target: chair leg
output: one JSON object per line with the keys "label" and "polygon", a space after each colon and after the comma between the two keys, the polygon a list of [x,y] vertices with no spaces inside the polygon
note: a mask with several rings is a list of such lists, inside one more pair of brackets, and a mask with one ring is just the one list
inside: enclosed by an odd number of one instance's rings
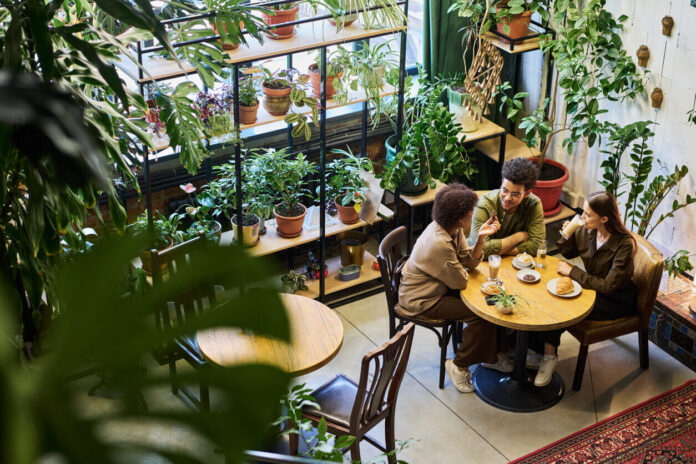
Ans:
{"label": "chair leg", "polygon": [[588,353],[589,345],[581,345],[578,355],[578,359],[574,378],[573,383],[573,388],[575,391],[579,391],[581,387],[584,371]]}
{"label": "chair leg", "polygon": [[169,354],[169,362],[168,360],[172,392],[176,396],[178,393],[178,383],[176,377],[176,362],[171,354]]}
{"label": "chair leg", "polygon": [[200,383],[200,403],[202,411],[210,411],[209,386],[204,383]]}
{"label": "chair leg", "polygon": [[440,347],[441,351],[440,356],[439,386],[440,390],[444,388],[445,369],[445,363],[446,359],[447,351],[449,344],[450,337],[452,336],[450,326],[443,327],[442,335],[440,341]]}
{"label": "chair leg", "polygon": [[451,333],[452,333],[451,338],[453,352],[456,354],[457,349],[457,345],[459,342],[460,337],[459,322],[455,321],[452,326]]}
{"label": "chair leg", "polygon": [[640,365],[642,369],[649,369],[649,357],[648,334],[648,328],[639,330],[638,334],[639,340],[639,349]]}
{"label": "chair leg", "polygon": [[351,461],[359,461],[361,460],[360,447],[360,440],[356,439],[356,440],[350,448],[351,457]]}
{"label": "chair leg", "polygon": [[395,319],[396,319],[393,315],[389,315],[389,328],[390,338],[393,338],[396,333],[396,323]]}
{"label": "chair leg", "polygon": [[[395,439],[393,409],[392,409],[385,419],[385,445],[387,453],[395,451]],[[388,456],[388,460],[389,464],[397,464],[396,454],[394,453]]]}

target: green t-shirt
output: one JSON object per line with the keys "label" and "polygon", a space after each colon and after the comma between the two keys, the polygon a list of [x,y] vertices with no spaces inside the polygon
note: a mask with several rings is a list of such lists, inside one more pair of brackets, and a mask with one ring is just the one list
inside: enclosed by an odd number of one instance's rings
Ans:
{"label": "green t-shirt", "polygon": [[469,243],[474,243],[478,234],[479,229],[492,215],[494,210],[502,227],[498,232],[485,239],[483,249],[484,257],[495,254],[500,254],[502,239],[520,231],[528,231],[529,239],[518,244],[517,248],[520,253],[525,252],[535,257],[540,242],[546,238],[546,232],[542,205],[540,199],[532,193],[524,199],[512,215],[508,215],[503,208],[500,198],[500,189],[490,191],[480,197],[474,211]]}

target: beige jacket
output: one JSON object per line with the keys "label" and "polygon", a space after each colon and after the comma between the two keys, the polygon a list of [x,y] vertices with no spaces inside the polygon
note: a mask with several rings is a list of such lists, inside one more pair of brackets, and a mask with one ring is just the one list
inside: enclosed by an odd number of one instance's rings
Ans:
{"label": "beige jacket", "polygon": [[480,263],[480,259],[475,259],[472,255],[464,232],[460,229],[454,238],[447,233],[437,222],[433,221],[425,229],[417,240],[409,258],[402,271],[401,283],[399,289],[399,305],[406,314],[417,315],[429,309],[451,289],[456,290],[464,289],[467,285],[468,275],[466,268],[473,269]]}

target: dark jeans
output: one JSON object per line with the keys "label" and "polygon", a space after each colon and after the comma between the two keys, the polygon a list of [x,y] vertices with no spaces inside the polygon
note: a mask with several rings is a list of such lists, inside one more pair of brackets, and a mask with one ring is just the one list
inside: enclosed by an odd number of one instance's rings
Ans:
{"label": "dark jeans", "polygon": [[507,336],[499,337],[497,326],[475,315],[462,301],[458,291],[451,291],[444,296],[431,308],[420,314],[421,317],[435,319],[453,320],[465,322],[465,326],[462,333],[462,342],[455,355],[454,364],[461,368],[467,368],[473,364],[484,362],[496,364],[499,340],[501,344],[501,351],[503,351],[509,343]]}
{"label": "dark jeans", "polygon": [[[589,320],[604,321],[617,319],[631,315],[636,312],[637,287],[632,281],[629,285],[609,296],[601,293],[596,294],[595,306],[587,318]],[[538,353],[544,353],[544,344],[547,343],[557,348],[560,344],[560,338],[565,329],[540,332],[531,332],[529,338],[529,348]]]}

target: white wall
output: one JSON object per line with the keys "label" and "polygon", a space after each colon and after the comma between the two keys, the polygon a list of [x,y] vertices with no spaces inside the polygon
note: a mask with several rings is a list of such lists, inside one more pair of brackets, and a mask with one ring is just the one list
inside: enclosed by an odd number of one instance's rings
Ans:
{"label": "white wall", "polygon": [[[623,36],[624,47],[637,63],[635,53],[640,45],[648,45],[651,55],[647,67],[649,71],[645,98],[629,103],[608,104],[608,119],[620,124],[626,124],[640,120],[652,120],[657,123],[653,130],[656,134],[650,141],[656,157],[671,172],[676,164],[688,166],[690,172],[678,191],[663,202],[663,207],[656,213],[655,218],[676,198],[683,199],[687,193],[696,195],[696,125],[687,123],[687,112],[696,105],[696,8],[690,6],[689,0],[608,0],[607,7],[615,16],[628,15]],[[581,142],[570,157],[560,143],[562,139],[557,138],[549,150],[549,157],[566,164],[572,174],[564,190],[564,201],[580,207],[585,195],[603,188],[598,182],[602,174],[600,166],[603,156],[596,145],[591,149]],[[651,236],[650,240],[666,254],[683,248],[696,254],[696,204],[679,211],[675,219],[666,219]],[[539,87],[540,52],[526,54],[522,66],[524,86],[534,97],[529,101],[535,106]],[[662,88],[665,97],[660,110],[652,109],[649,96],[655,86]],[[676,21],[670,38],[662,35],[661,19],[668,14]],[[656,173],[661,169],[657,165],[652,171]],[[691,261],[696,267],[696,256]]]}

